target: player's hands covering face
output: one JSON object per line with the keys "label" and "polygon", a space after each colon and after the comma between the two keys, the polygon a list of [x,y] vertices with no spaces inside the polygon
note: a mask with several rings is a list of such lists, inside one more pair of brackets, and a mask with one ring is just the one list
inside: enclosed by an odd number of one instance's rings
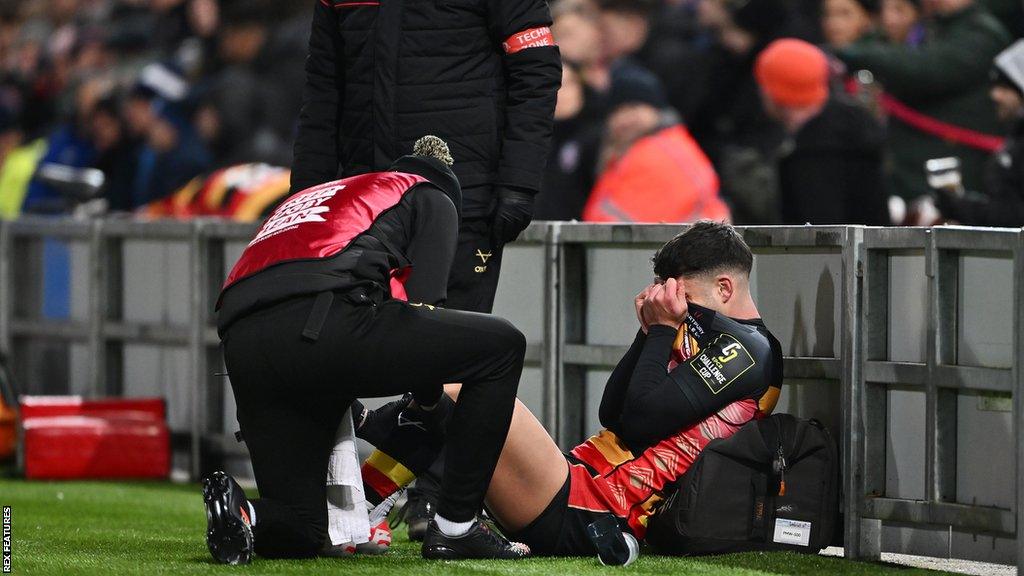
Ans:
{"label": "player's hands covering face", "polygon": [[658,324],[668,326],[678,330],[685,319],[687,312],[687,305],[683,281],[670,278],[661,284],[656,284],[648,288],[639,311],[642,324],[645,319],[648,326]]}
{"label": "player's hands covering face", "polygon": [[645,334],[648,332],[649,324],[645,318],[643,312],[643,304],[650,292],[656,285],[655,283],[651,283],[635,296],[634,302],[636,314],[642,330]]}

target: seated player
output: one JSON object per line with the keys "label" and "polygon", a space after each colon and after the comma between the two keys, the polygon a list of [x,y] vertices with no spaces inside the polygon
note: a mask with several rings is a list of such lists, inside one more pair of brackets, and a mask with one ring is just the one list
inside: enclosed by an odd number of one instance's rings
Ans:
{"label": "seated player", "polygon": [[[713,439],[727,437],[750,421],[770,414],[782,388],[781,346],[761,321],[748,287],[753,258],[750,249],[730,225],[702,221],[665,244],[654,257],[655,282],[636,296],[635,305],[641,329],[606,383],[599,414],[604,429],[564,455],[538,421],[521,402],[517,403],[510,430],[486,495],[487,509],[510,539],[528,544],[534,554],[564,556],[593,554],[596,550],[586,534],[587,525],[610,514],[623,530],[641,540],[666,487],[685,473],[703,448]],[[359,435],[379,447],[362,468],[369,498],[383,502],[430,465],[441,444],[428,421],[423,428],[403,424],[430,418],[404,398],[373,412],[363,412]],[[445,387],[450,396],[458,396],[459,385]]]}

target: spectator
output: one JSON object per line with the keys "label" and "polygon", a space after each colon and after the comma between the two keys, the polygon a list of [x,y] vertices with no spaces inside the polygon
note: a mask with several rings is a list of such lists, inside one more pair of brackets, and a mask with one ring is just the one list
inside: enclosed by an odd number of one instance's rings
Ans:
{"label": "spectator", "polygon": [[921,7],[920,0],[881,0],[879,19],[881,31],[884,37],[889,43],[913,46],[919,46],[923,43],[925,35],[925,29]]}
{"label": "spectator", "polygon": [[[127,209],[161,191],[138,191],[135,156],[153,152],[152,143],[176,141],[175,145],[157,155],[163,161],[203,158],[199,148],[187,143],[196,131],[192,123],[210,119],[191,112],[198,94],[209,107],[211,86],[234,82],[232,88],[243,96],[225,108],[244,116],[236,136],[243,160],[272,159],[281,164],[289,160],[299,93],[293,88],[301,79],[310,10],[297,11],[288,4],[259,0],[238,0],[222,3],[212,0],[155,0],[148,2],[113,0],[57,0],[7,3],[0,7],[0,107],[18,112],[13,122],[20,130],[6,132],[5,137],[20,133],[20,142],[36,142],[43,136],[48,161],[78,168],[98,167],[106,173],[108,199],[115,209]],[[25,204],[30,211],[62,211],[66,203],[55,189],[34,181]],[[171,103],[180,119],[169,122],[154,115],[153,102]],[[252,71],[258,80],[244,84],[234,71]],[[152,159],[143,172],[152,177]],[[121,93],[120,86],[132,86],[128,94]],[[274,21],[273,31],[268,31],[265,22]],[[250,25],[255,21],[262,22],[262,30]]]}
{"label": "spectator", "polygon": [[687,119],[694,111],[703,94],[704,79],[710,72],[705,50],[693,42],[699,31],[695,26],[690,7],[664,3],[657,0],[600,0],[601,37],[606,61],[612,64],[624,58],[629,58],[654,73],[665,88],[669,104]]}
{"label": "spectator", "polygon": [[[95,105],[101,96],[103,89],[101,80],[84,83],[75,93],[76,106],[72,118],[61,125],[48,137],[47,150],[39,164],[53,164],[76,168],[91,167],[96,159],[96,150],[92,143],[89,131],[88,121]],[[59,189],[38,179],[30,183],[27,196],[23,206],[23,211],[37,213],[60,213],[67,208],[66,198]]]}
{"label": "spectator", "polygon": [[221,165],[252,161],[289,165],[292,159],[291,138],[301,102],[301,91],[293,88],[304,80],[301,67],[294,65],[304,57],[305,37],[296,43],[286,36],[282,37],[268,20],[268,14],[259,10],[259,0],[238,0],[224,10],[224,23],[219,40],[218,54],[221,67],[208,82],[209,93],[204,97],[204,113],[215,115],[217,131],[205,135],[214,139],[209,143]]}
{"label": "spectator", "polygon": [[135,208],[133,200],[132,187],[135,179],[136,153],[133,143],[129,138],[115,97],[108,96],[98,102],[91,115],[89,129],[93,145],[97,153],[95,167],[101,170],[105,176],[104,196],[111,211],[126,212]]}
{"label": "spectator", "polygon": [[653,74],[635,66],[622,66],[615,70],[612,83],[610,113],[600,156],[601,174],[584,210],[583,220],[593,222],[623,221],[628,222],[692,222],[702,219],[724,221],[730,218],[729,209],[718,196],[718,179],[713,166],[668,104],[663,88]]}
{"label": "spectator", "polygon": [[838,51],[837,55],[852,69],[868,69],[883,86],[890,97],[882,104],[889,113],[889,146],[892,162],[892,171],[889,184],[890,192],[909,200],[929,193],[923,167],[927,159],[957,155],[962,160],[964,184],[975,190],[981,186],[981,175],[986,158],[998,145],[998,125],[986,95],[986,82],[990,63],[997,53],[1009,43],[1009,36],[998,21],[971,0],[924,0],[934,19],[923,46],[891,45],[876,39],[866,39]]}
{"label": "spectator", "polygon": [[829,69],[826,55],[811,44],[795,39],[782,39],[771,43],[758,57],[755,69],[766,111],[784,127],[788,139],[783,146],[778,168],[782,221],[788,224],[853,224],[884,225],[889,223],[883,184],[883,131],[877,121],[864,109],[838,95],[829,95]]}
{"label": "spectator", "polygon": [[840,48],[848,46],[872,32],[874,28],[874,18],[878,8],[874,0],[824,0],[821,21],[824,40],[830,46],[834,48]]}
{"label": "spectator", "polygon": [[588,102],[607,92],[610,84],[610,70],[602,51],[602,31],[597,7],[592,0],[558,0],[552,7],[552,33],[559,47],[563,62],[576,67],[585,88]]}
{"label": "spectator", "polygon": [[30,179],[46,149],[46,142],[41,139],[26,142],[25,133],[16,123],[16,111],[0,106],[0,219],[13,219],[19,215],[26,195]]}
{"label": "spectator", "polygon": [[170,195],[194,177],[212,167],[212,160],[206,148],[182,113],[174,104],[158,99],[152,103],[154,117],[146,135],[145,143],[139,155],[133,190],[133,206],[140,206]]}
{"label": "spectator", "polygon": [[558,93],[554,116],[553,137],[541,190],[537,198],[534,217],[538,220],[568,220],[579,219],[595,178],[597,148],[600,138],[602,119],[589,100],[579,72],[573,65],[563,62],[562,83]]}
{"label": "spectator", "polygon": [[990,160],[987,167],[984,194],[973,191],[965,192],[961,186],[938,190],[937,204],[944,217],[969,225],[1019,227],[1024,225],[1024,40],[1019,40],[998,55],[994,62],[993,77],[990,94],[1000,120],[1011,127],[1011,132],[1004,145]]}
{"label": "spectator", "polygon": [[716,45],[710,53],[709,75],[704,95],[695,114],[688,119],[688,124],[694,136],[712,160],[722,179],[722,195],[730,200],[736,223],[772,223],[776,221],[778,200],[773,155],[782,137],[781,131],[767,116],[762,107],[758,88],[753,76],[753,61],[763,47],[780,36],[787,35],[802,37],[810,35],[809,28],[794,14],[783,0],[702,0],[702,18],[715,28]]}

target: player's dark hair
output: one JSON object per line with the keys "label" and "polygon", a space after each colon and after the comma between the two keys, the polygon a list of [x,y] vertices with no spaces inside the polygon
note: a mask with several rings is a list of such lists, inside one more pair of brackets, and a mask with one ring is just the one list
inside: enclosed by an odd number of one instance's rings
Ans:
{"label": "player's dark hair", "polygon": [[749,275],[753,264],[753,255],[748,245],[732,226],[724,223],[708,221],[700,221],[684,232],[676,236],[661,247],[654,256],[653,261],[654,273],[662,279],[711,274],[727,271]]}

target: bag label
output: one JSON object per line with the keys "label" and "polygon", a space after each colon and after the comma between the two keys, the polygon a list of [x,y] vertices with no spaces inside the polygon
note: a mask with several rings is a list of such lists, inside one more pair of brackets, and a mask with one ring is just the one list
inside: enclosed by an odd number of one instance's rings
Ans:
{"label": "bag label", "polygon": [[809,546],[810,535],[811,531],[811,523],[807,522],[780,518],[776,518],[773,541],[777,543],[804,546]]}

